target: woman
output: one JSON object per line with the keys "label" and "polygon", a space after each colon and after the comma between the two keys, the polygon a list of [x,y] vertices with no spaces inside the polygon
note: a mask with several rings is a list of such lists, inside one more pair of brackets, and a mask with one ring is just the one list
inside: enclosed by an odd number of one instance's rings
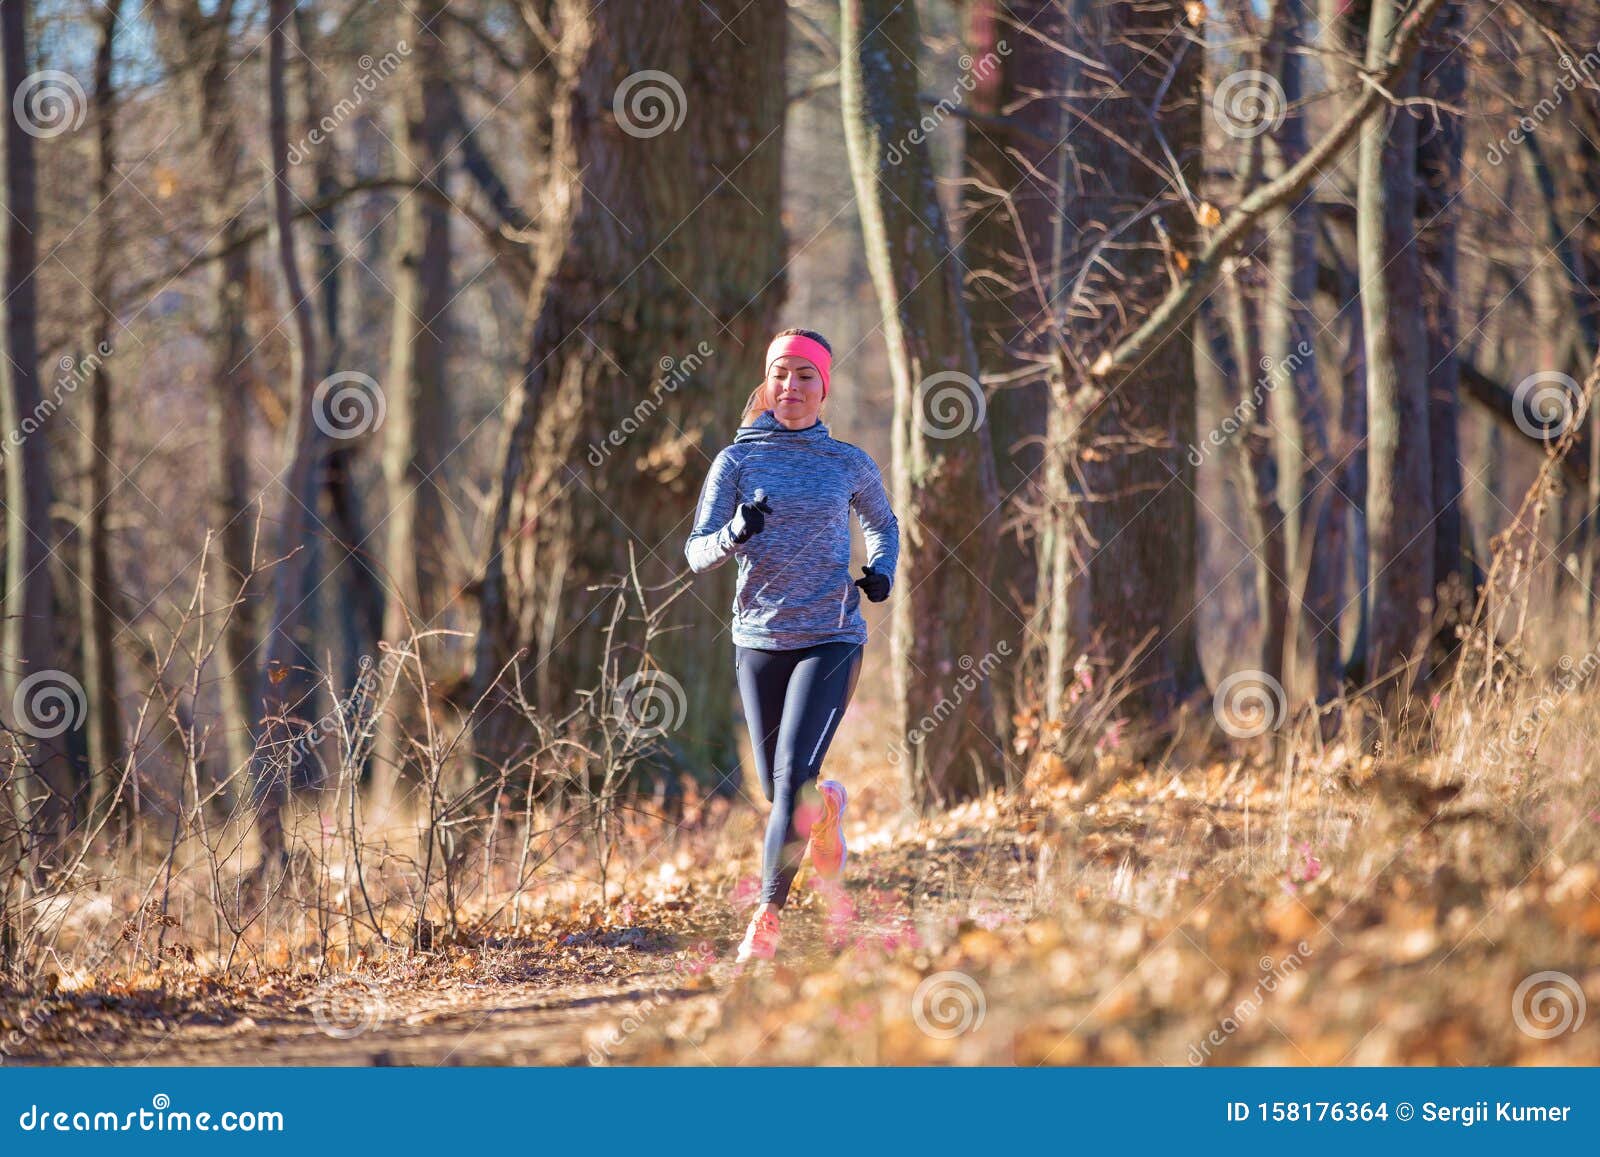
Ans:
{"label": "woman", "polygon": [[[813,870],[818,879],[836,885],[842,876],[847,852],[843,832],[846,789],[833,779],[817,782],[822,760],[857,683],[867,631],[859,610],[860,594],[877,603],[889,597],[898,556],[898,525],[873,458],[855,445],[834,440],[819,415],[829,388],[832,349],[820,334],[793,328],[779,333],[766,350],[764,380],[751,394],[733,444],[720,451],[709,469],[686,554],[693,572],[705,572],[737,556],[738,572],[732,624],[737,679],[761,784],[772,807],[765,836],[761,901],[738,950],[739,962],[776,955],[780,917],[808,839]],[[863,527],[869,561],[853,583],[849,573],[851,507]]]}

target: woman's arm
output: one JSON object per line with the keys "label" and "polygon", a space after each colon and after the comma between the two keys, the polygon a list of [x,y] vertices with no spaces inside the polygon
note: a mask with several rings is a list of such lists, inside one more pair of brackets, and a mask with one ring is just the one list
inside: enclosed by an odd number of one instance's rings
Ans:
{"label": "woman's arm", "polygon": [[869,563],[874,571],[889,576],[892,585],[899,554],[899,526],[883,484],[878,466],[869,454],[861,450],[857,490],[852,496],[851,502],[863,531]]}
{"label": "woman's arm", "polygon": [[713,461],[702,489],[694,525],[684,551],[692,571],[700,573],[721,565],[736,552],[737,546],[732,537],[730,523],[736,508],[736,466],[730,453],[724,448]]}

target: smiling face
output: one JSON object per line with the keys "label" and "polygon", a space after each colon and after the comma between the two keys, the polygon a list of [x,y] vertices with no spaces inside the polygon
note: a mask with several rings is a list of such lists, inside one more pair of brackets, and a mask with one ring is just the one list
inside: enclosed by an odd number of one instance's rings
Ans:
{"label": "smiling face", "polygon": [[822,379],[813,363],[797,355],[785,355],[776,359],[768,369],[766,384],[774,418],[787,428],[798,429],[812,425],[818,418],[823,397]]}

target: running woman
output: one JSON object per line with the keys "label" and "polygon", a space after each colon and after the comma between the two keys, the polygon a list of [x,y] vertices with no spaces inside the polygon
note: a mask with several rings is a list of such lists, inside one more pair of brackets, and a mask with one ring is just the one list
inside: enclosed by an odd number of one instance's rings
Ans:
{"label": "running woman", "polygon": [[[685,553],[692,570],[701,573],[737,557],[737,588],[732,608],[737,680],[762,789],[772,805],[764,842],[762,900],[738,949],[737,961],[773,958],[779,942],[779,919],[808,842],[816,878],[836,888],[842,878],[847,853],[842,826],[848,793],[840,782],[817,779],[830,741],[855,689],[868,632],[859,609],[861,595],[880,603],[890,594],[899,551],[899,528],[876,464],[866,451],[833,438],[819,416],[829,388],[832,349],[820,333],[790,328],[773,339],[766,352],[764,381],[752,391],[733,444],[721,450],[710,467]],[[851,581],[849,513],[853,508],[863,529],[868,558],[861,578]]]}

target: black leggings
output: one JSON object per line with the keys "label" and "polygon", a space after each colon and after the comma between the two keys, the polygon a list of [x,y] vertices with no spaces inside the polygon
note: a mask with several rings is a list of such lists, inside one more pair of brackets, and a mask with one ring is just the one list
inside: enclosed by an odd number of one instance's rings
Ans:
{"label": "black leggings", "polygon": [[[758,773],[766,797],[772,804],[764,845],[763,889],[760,902],[784,906],[813,822],[820,811],[820,798],[814,786],[829,744],[854,691],[862,662],[863,645],[851,642],[832,642],[792,650],[763,650],[736,646],[736,672]],[[803,792],[807,797],[797,824],[797,805]]]}

